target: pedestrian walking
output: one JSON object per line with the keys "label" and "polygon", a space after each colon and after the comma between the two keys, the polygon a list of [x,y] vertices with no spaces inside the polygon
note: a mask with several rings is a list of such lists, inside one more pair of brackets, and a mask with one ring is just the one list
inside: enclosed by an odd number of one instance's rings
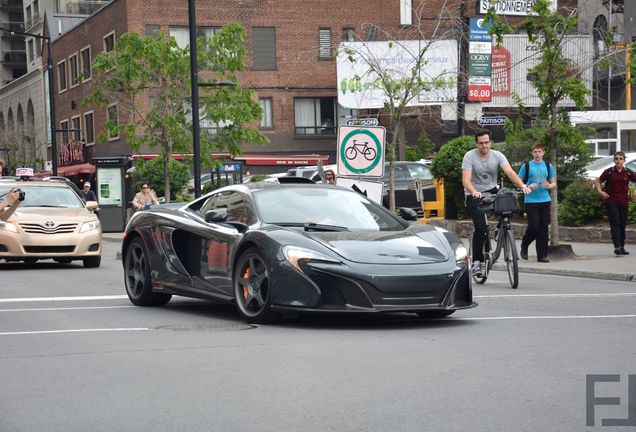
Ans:
{"label": "pedestrian walking", "polygon": [[614,153],[614,166],[607,169],[603,172],[599,178],[594,180],[597,191],[603,198],[607,209],[609,222],[614,250],[614,255],[627,255],[630,253],[625,250],[625,232],[627,221],[629,198],[629,180],[636,182],[636,173],[624,166],[625,162],[625,154],[621,151]]}
{"label": "pedestrian walking", "polygon": [[474,228],[472,243],[473,262],[472,273],[481,274],[481,264],[484,260],[483,253],[483,247],[486,237],[486,221],[485,212],[479,209],[478,205],[484,192],[497,194],[497,176],[500,168],[508,178],[526,194],[530,193],[530,190],[514,171],[503,153],[491,149],[491,132],[487,130],[482,130],[475,133],[476,148],[467,152],[463,157],[462,166],[462,183],[464,187],[467,211],[472,217]]}
{"label": "pedestrian walking", "polygon": [[531,191],[524,198],[525,209],[528,221],[527,228],[521,242],[520,257],[527,261],[529,245],[534,241],[537,255],[537,261],[543,263],[549,262],[548,251],[550,212],[550,190],[556,187],[556,172],[554,167],[543,159],[545,152],[544,144],[537,143],[532,146],[532,153],[533,159],[523,164],[518,174]]}

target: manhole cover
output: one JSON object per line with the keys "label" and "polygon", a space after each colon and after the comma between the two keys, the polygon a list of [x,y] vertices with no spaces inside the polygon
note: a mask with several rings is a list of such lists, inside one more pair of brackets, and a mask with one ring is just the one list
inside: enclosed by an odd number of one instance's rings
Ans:
{"label": "manhole cover", "polygon": [[194,332],[198,331],[203,332],[219,332],[234,331],[249,330],[257,328],[257,326],[248,324],[196,324],[192,325],[176,325],[162,326],[155,328],[158,330],[163,330],[179,332]]}

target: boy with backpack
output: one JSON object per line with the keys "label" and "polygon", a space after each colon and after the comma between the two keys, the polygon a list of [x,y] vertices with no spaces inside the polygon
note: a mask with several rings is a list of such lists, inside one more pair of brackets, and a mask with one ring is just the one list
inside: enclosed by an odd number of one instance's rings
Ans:
{"label": "boy with backpack", "polygon": [[553,166],[543,159],[545,152],[543,144],[537,143],[532,146],[533,160],[526,162],[519,171],[519,176],[532,191],[524,197],[525,209],[528,219],[528,226],[522,239],[520,255],[523,260],[528,260],[528,248],[531,243],[536,240],[537,261],[543,263],[549,262],[548,257],[549,224],[550,220],[550,190],[556,187],[556,172]]}

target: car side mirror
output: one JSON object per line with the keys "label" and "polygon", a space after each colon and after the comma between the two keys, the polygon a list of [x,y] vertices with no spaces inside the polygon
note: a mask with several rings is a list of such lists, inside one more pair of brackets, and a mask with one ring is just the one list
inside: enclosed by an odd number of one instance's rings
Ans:
{"label": "car side mirror", "polygon": [[404,220],[409,221],[414,221],[418,219],[418,216],[416,211],[411,208],[405,207],[400,207],[399,210],[400,215]]}
{"label": "car side mirror", "polygon": [[215,223],[224,222],[226,221],[228,216],[227,209],[225,208],[219,208],[212,210],[208,211],[205,215],[205,221],[207,222],[211,222]]}
{"label": "car side mirror", "polygon": [[99,207],[98,202],[96,201],[88,201],[85,203],[85,207],[90,211],[93,211]]}

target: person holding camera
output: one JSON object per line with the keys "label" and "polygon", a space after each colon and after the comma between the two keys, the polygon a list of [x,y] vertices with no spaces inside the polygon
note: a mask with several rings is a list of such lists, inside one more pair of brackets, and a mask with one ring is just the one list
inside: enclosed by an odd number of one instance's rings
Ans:
{"label": "person holding camera", "polygon": [[132,202],[132,206],[134,207],[136,211],[145,210],[149,209],[151,205],[157,205],[159,204],[154,191],[150,189],[149,184],[145,182],[141,184],[141,191],[136,194]]}
{"label": "person holding camera", "polygon": [[3,201],[0,202],[0,220],[7,220],[15,211],[19,205],[20,201],[24,200],[24,193],[15,188],[6,194],[6,196]]}

